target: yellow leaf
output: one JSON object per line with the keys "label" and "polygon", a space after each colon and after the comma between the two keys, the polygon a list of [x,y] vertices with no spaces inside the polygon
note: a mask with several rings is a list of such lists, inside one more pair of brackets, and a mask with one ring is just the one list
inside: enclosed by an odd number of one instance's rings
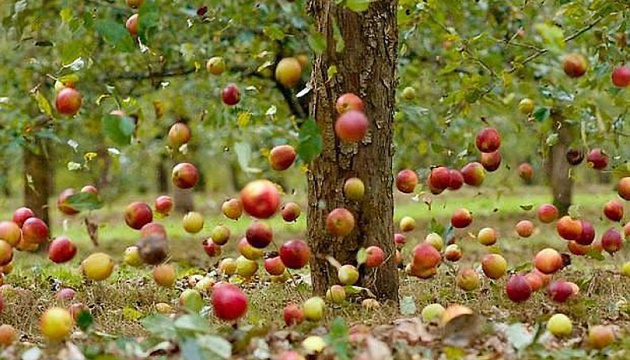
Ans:
{"label": "yellow leaf", "polygon": [[239,127],[239,128],[243,128],[247,126],[249,123],[251,117],[251,113],[246,111],[242,111],[244,112],[240,112],[237,117],[237,123]]}

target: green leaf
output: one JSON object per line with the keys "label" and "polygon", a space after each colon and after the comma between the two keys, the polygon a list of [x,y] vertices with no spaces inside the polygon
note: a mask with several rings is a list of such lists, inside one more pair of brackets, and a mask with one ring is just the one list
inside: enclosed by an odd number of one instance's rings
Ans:
{"label": "green leaf", "polygon": [[77,316],[76,321],[77,325],[81,330],[85,332],[86,331],[90,328],[93,323],[93,318],[91,314],[88,310],[81,310]]}
{"label": "green leaf", "polygon": [[559,135],[556,133],[553,133],[549,134],[545,142],[546,142],[546,145],[551,147],[557,144],[559,140]]}
{"label": "green leaf", "polygon": [[512,346],[517,350],[521,350],[525,348],[532,343],[533,335],[528,332],[524,326],[520,323],[514,323],[509,326],[506,332],[507,339]]}
{"label": "green leaf", "polygon": [[206,359],[199,345],[194,338],[187,338],[181,341],[179,345],[181,353],[182,358],[186,360],[206,360]]}
{"label": "green leaf", "polygon": [[335,49],[337,53],[343,52],[343,51],[345,47],[345,41],[338,26],[337,22],[333,18],[333,35],[335,42],[336,45]]}
{"label": "green leaf", "polygon": [[[444,226],[445,225],[440,224],[436,218],[432,218],[429,225],[429,231],[435,233],[439,234],[443,234],[445,231],[446,230]],[[447,240],[445,237],[444,240]]]}
{"label": "green leaf", "polygon": [[174,326],[177,331],[182,334],[197,333],[210,333],[212,329],[209,324],[207,319],[204,318],[197,314],[188,314],[180,317],[174,322]]}
{"label": "green leaf", "polygon": [[403,296],[400,301],[400,311],[402,315],[406,316],[415,314],[417,312],[417,308],[415,302],[415,300],[413,296]]}
{"label": "green leaf", "polygon": [[569,207],[568,212],[568,216],[569,214],[572,218],[577,219],[581,217],[581,208],[579,204],[573,204]]}
{"label": "green leaf", "polygon": [[593,248],[591,248],[585,256],[599,261],[604,261],[605,259],[605,258],[602,254],[602,253]]}
{"label": "green leaf", "polygon": [[137,320],[141,318],[143,314],[134,308],[126,307],[122,309],[122,314],[124,319],[127,320]]}
{"label": "green leaf", "polygon": [[135,46],[134,44],[134,40],[126,29],[125,26],[112,20],[98,20],[95,24],[95,28],[105,41],[116,47],[119,50],[123,52],[129,52],[133,50]]}
{"label": "green leaf", "polygon": [[326,49],[326,43],[327,45],[326,38],[320,33],[315,31],[311,31],[307,39],[307,41],[310,47],[313,51],[314,53],[318,54],[322,54]]}
{"label": "green leaf", "polygon": [[274,24],[275,25],[268,26],[263,28],[263,33],[273,40],[280,40],[284,38],[285,34],[282,30],[278,25]]}
{"label": "green leaf", "polygon": [[520,208],[526,211],[530,211],[533,207],[534,205],[530,203],[531,204],[524,204],[520,205]]}
{"label": "green leaf", "polygon": [[209,335],[201,335],[197,337],[197,342],[199,346],[203,349],[206,355],[206,359],[227,359],[231,357],[232,353],[232,346],[230,342],[223,338],[219,336]]}
{"label": "green leaf", "polygon": [[111,139],[116,144],[122,146],[127,145],[131,142],[131,138],[135,128],[135,122],[133,118],[126,116],[113,115],[109,114],[104,117],[102,125],[103,127],[103,131],[107,137]]}
{"label": "green leaf", "polygon": [[328,81],[332,80],[335,75],[337,74],[338,70],[336,66],[334,64],[327,69],[327,79]]}
{"label": "green leaf", "polygon": [[234,150],[237,156],[238,162],[241,168],[244,172],[253,173],[259,173],[263,170],[257,168],[253,168],[249,166],[252,156],[252,152],[250,144],[246,142],[239,142],[234,145]]}
{"label": "green leaf", "polygon": [[358,266],[366,262],[367,258],[367,252],[365,248],[361,248],[357,253],[357,266]]}
{"label": "green leaf", "polygon": [[52,113],[52,109],[50,104],[47,99],[43,96],[39,90],[38,90],[33,93],[33,95],[36,101],[41,112],[45,114],[50,117],[53,117]]}
{"label": "green leaf", "polygon": [[173,322],[168,316],[161,314],[156,314],[145,317],[141,321],[142,325],[146,331],[159,338],[167,340],[174,339],[176,336],[176,330]]}
{"label": "green leaf", "polygon": [[361,12],[367,10],[372,0],[346,0],[345,2],[345,6],[351,10],[352,10],[356,12]]}
{"label": "green leaf", "polygon": [[299,133],[299,141],[297,151],[299,156],[304,163],[309,163],[321,153],[323,146],[323,142],[320,128],[313,119],[310,118],[304,122],[300,128]]}
{"label": "green leaf", "polygon": [[329,334],[325,338],[325,340],[336,354],[335,359],[345,360],[349,359],[349,329],[347,325],[342,318],[338,317],[333,320],[331,325]]}
{"label": "green leaf", "polygon": [[539,107],[534,110],[534,111],[532,115],[538,122],[542,122],[547,119],[548,119],[551,113],[551,109],[547,107]]}
{"label": "green leaf", "polygon": [[70,196],[66,200],[66,204],[72,208],[78,211],[88,211],[95,210],[99,209],[103,207],[104,203],[96,194],[89,192],[80,192]]}
{"label": "green leaf", "polygon": [[81,56],[83,51],[82,42],[73,38],[72,40],[66,43],[61,44],[59,47],[62,63],[65,65],[73,63],[75,60]]}
{"label": "green leaf", "polygon": [[141,41],[145,44],[149,44],[150,38],[157,28],[159,19],[159,10],[157,5],[154,0],[145,0],[142,5],[139,9],[138,16],[138,35]]}
{"label": "green leaf", "polygon": [[549,47],[553,50],[560,50],[564,48],[565,44],[563,31],[559,26],[542,23],[534,24],[534,29],[541,35],[544,44]]}

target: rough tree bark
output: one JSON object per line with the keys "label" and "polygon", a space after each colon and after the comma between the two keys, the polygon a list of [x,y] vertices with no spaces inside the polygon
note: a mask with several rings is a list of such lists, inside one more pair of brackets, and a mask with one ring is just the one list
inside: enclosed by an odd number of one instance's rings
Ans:
{"label": "rough tree bark", "polygon": [[54,170],[50,160],[50,147],[47,141],[43,140],[38,140],[33,143],[23,147],[24,177],[24,205],[32,209],[35,214],[47,223],[51,227],[49,215],[48,200],[52,194],[52,175]]}
{"label": "rough tree bark", "polygon": [[549,156],[545,165],[547,174],[551,187],[553,198],[553,203],[558,209],[560,214],[567,214],[568,210],[572,203],[572,198],[573,180],[570,174],[571,166],[566,159],[566,153],[572,141],[573,136],[571,128],[564,122],[561,114],[552,114],[553,128],[557,131],[558,137],[558,142],[549,148]]}
{"label": "rough tree bark", "polygon": [[[326,256],[332,256],[341,263],[355,263],[358,249],[372,245],[378,245],[386,252],[387,260],[384,266],[366,273],[362,270],[361,283],[382,299],[398,300],[398,278],[394,260],[394,247],[392,175],[394,94],[397,82],[396,75],[398,36],[396,15],[397,0],[376,0],[371,3],[368,10],[360,13],[335,4],[336,0],[309,0],[309,12],[313,17],[318,31],[327,38],[327,48],[322,54],[315,57],[312,74],[312,84],[311,114],[322,130],[323,142],[323,153],[310,164],[308,175],[308,238],[312,249],[311,268],[313,285],[315,294],[324,294],[327,288],[337,282],[337,270],[326,260]],[[366,113],[370,121],[369,133],[363,141],[354,145],[344,144],[337,139],[334,132],[334,123],[337,117],[335,102],[338,97],[347,92],[355,93],[363,99]],[[355,230],[346,237],[336,238],[326,232],[325,223],[327,213],[338,207],[345,207],[354,214],[356,222]],[[360,177],[366,186],[366,196],[359,202],[345,201],[342,191],[343,183],[348,177]],[[334,22],[338,26],[345,42],[345,50],[337,52],[333,32]],[[328,68],[336,65],[337,72],[331,80],[328,76]]]}

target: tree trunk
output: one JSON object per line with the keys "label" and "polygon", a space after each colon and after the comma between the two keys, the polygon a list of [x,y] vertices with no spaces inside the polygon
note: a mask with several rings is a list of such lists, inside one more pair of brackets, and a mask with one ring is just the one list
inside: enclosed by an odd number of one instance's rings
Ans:
{"label": "tree trunk", "polygon": [[173,198],[175,211],[179,213],[184,214],[194,210],[194,206],[193,189],[181,189],[173,185]]}
{"label": "tree trunk", "polygon": [[158,161],[157,168],[157,190],[160,194],[164,194],[168,193],[169,184],[170,178],[168,171],[166,168],[166,157],[163,153]]}
{"label": "tree trunk", "polygon": [[561,215],[567,214],[568,210],[572,203],[572,196],[573,180],[570,174],[571,166],[566,159],[566,153],[572,141],[572,131],[568,124],[564,122],[562,116],[558,114],[553,116],[553,129],[557,130],[558,138],[558,142],[549,148],[549,156],[545,165],[547,174],[549,179],[553,196],[553,203],[558,209]]}
{"label": "tree trunk", "polygon": [[39,217],[47,223],[49,227],[51,226],[49,217],[48,200],[52,193],[52,177],[53,167],[49,160],[50,154],[50,147],[46,140],[37,140],[36,142],[23,147],[24,151],[24,205],[32,209],[36,216]]}
{"label": "tree trunk", "polygon": [[[323,54],[315,56],[312,74],[312,92],[311,114],[322,130],[323,142],[323,153],[310,164],[308,175],[308,238],[312,249],[311,270],[314,292],[321,295],[332,285],[337,283],[337,271],[325,258],[330,255],[343,264],[356,263],[357,250],[370,245],[379,245],[384,251],[388,261],[378,269],[365,272],[361,266],[361,285],[368,288],[381,299],[398,300],[398,276],[394,261],[393,194],[392,158],[394,150],[392,142],[398,41],[396,12],[397,0],[376,0],[371,3],[368,10],[360,13],[335,4],[336,0],[309,0],[309,12],[314,18],[317,30],[327,38],[327,47]],[[337,117],[335,102],[338,97],[347,92],[355,93],[364,100],[366,114],[370,120],[370,130],[364,140],[357,144],[342,143],[335,137],[334,124]],[[342,238],[334,237],[327,233],[325,224],[327,214],[337,207],[345,207],[354,214],[356,225],[351,234]],[[342,189],[344,181],[350,177],[359,177],[364,183],[367,190],[363,199],[358,202],[347,201],[343,196]],[[338,26],[345,41],[345,50],[337,52],[333,32],[333,23]],[[336,66],[337,73],[329,80],[328,71],[331,66]]]}

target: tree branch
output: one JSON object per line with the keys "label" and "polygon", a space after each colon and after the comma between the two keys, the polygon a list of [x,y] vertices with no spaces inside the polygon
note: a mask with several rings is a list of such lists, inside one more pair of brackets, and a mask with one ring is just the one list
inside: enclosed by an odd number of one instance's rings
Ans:
{"label": "tree branch", "polygon": [[[576,32],[564,38],[565,43],[569,42],[575,39],[591,29],[604,19],[604,16],[600,16],[584,27]],[[546,49],[541,49],[524,59],[520,64],[514,65],[511,69],[507,71],[508,74],[516,71],[528,63],[549,52],[549,48],[544,48]]]}

